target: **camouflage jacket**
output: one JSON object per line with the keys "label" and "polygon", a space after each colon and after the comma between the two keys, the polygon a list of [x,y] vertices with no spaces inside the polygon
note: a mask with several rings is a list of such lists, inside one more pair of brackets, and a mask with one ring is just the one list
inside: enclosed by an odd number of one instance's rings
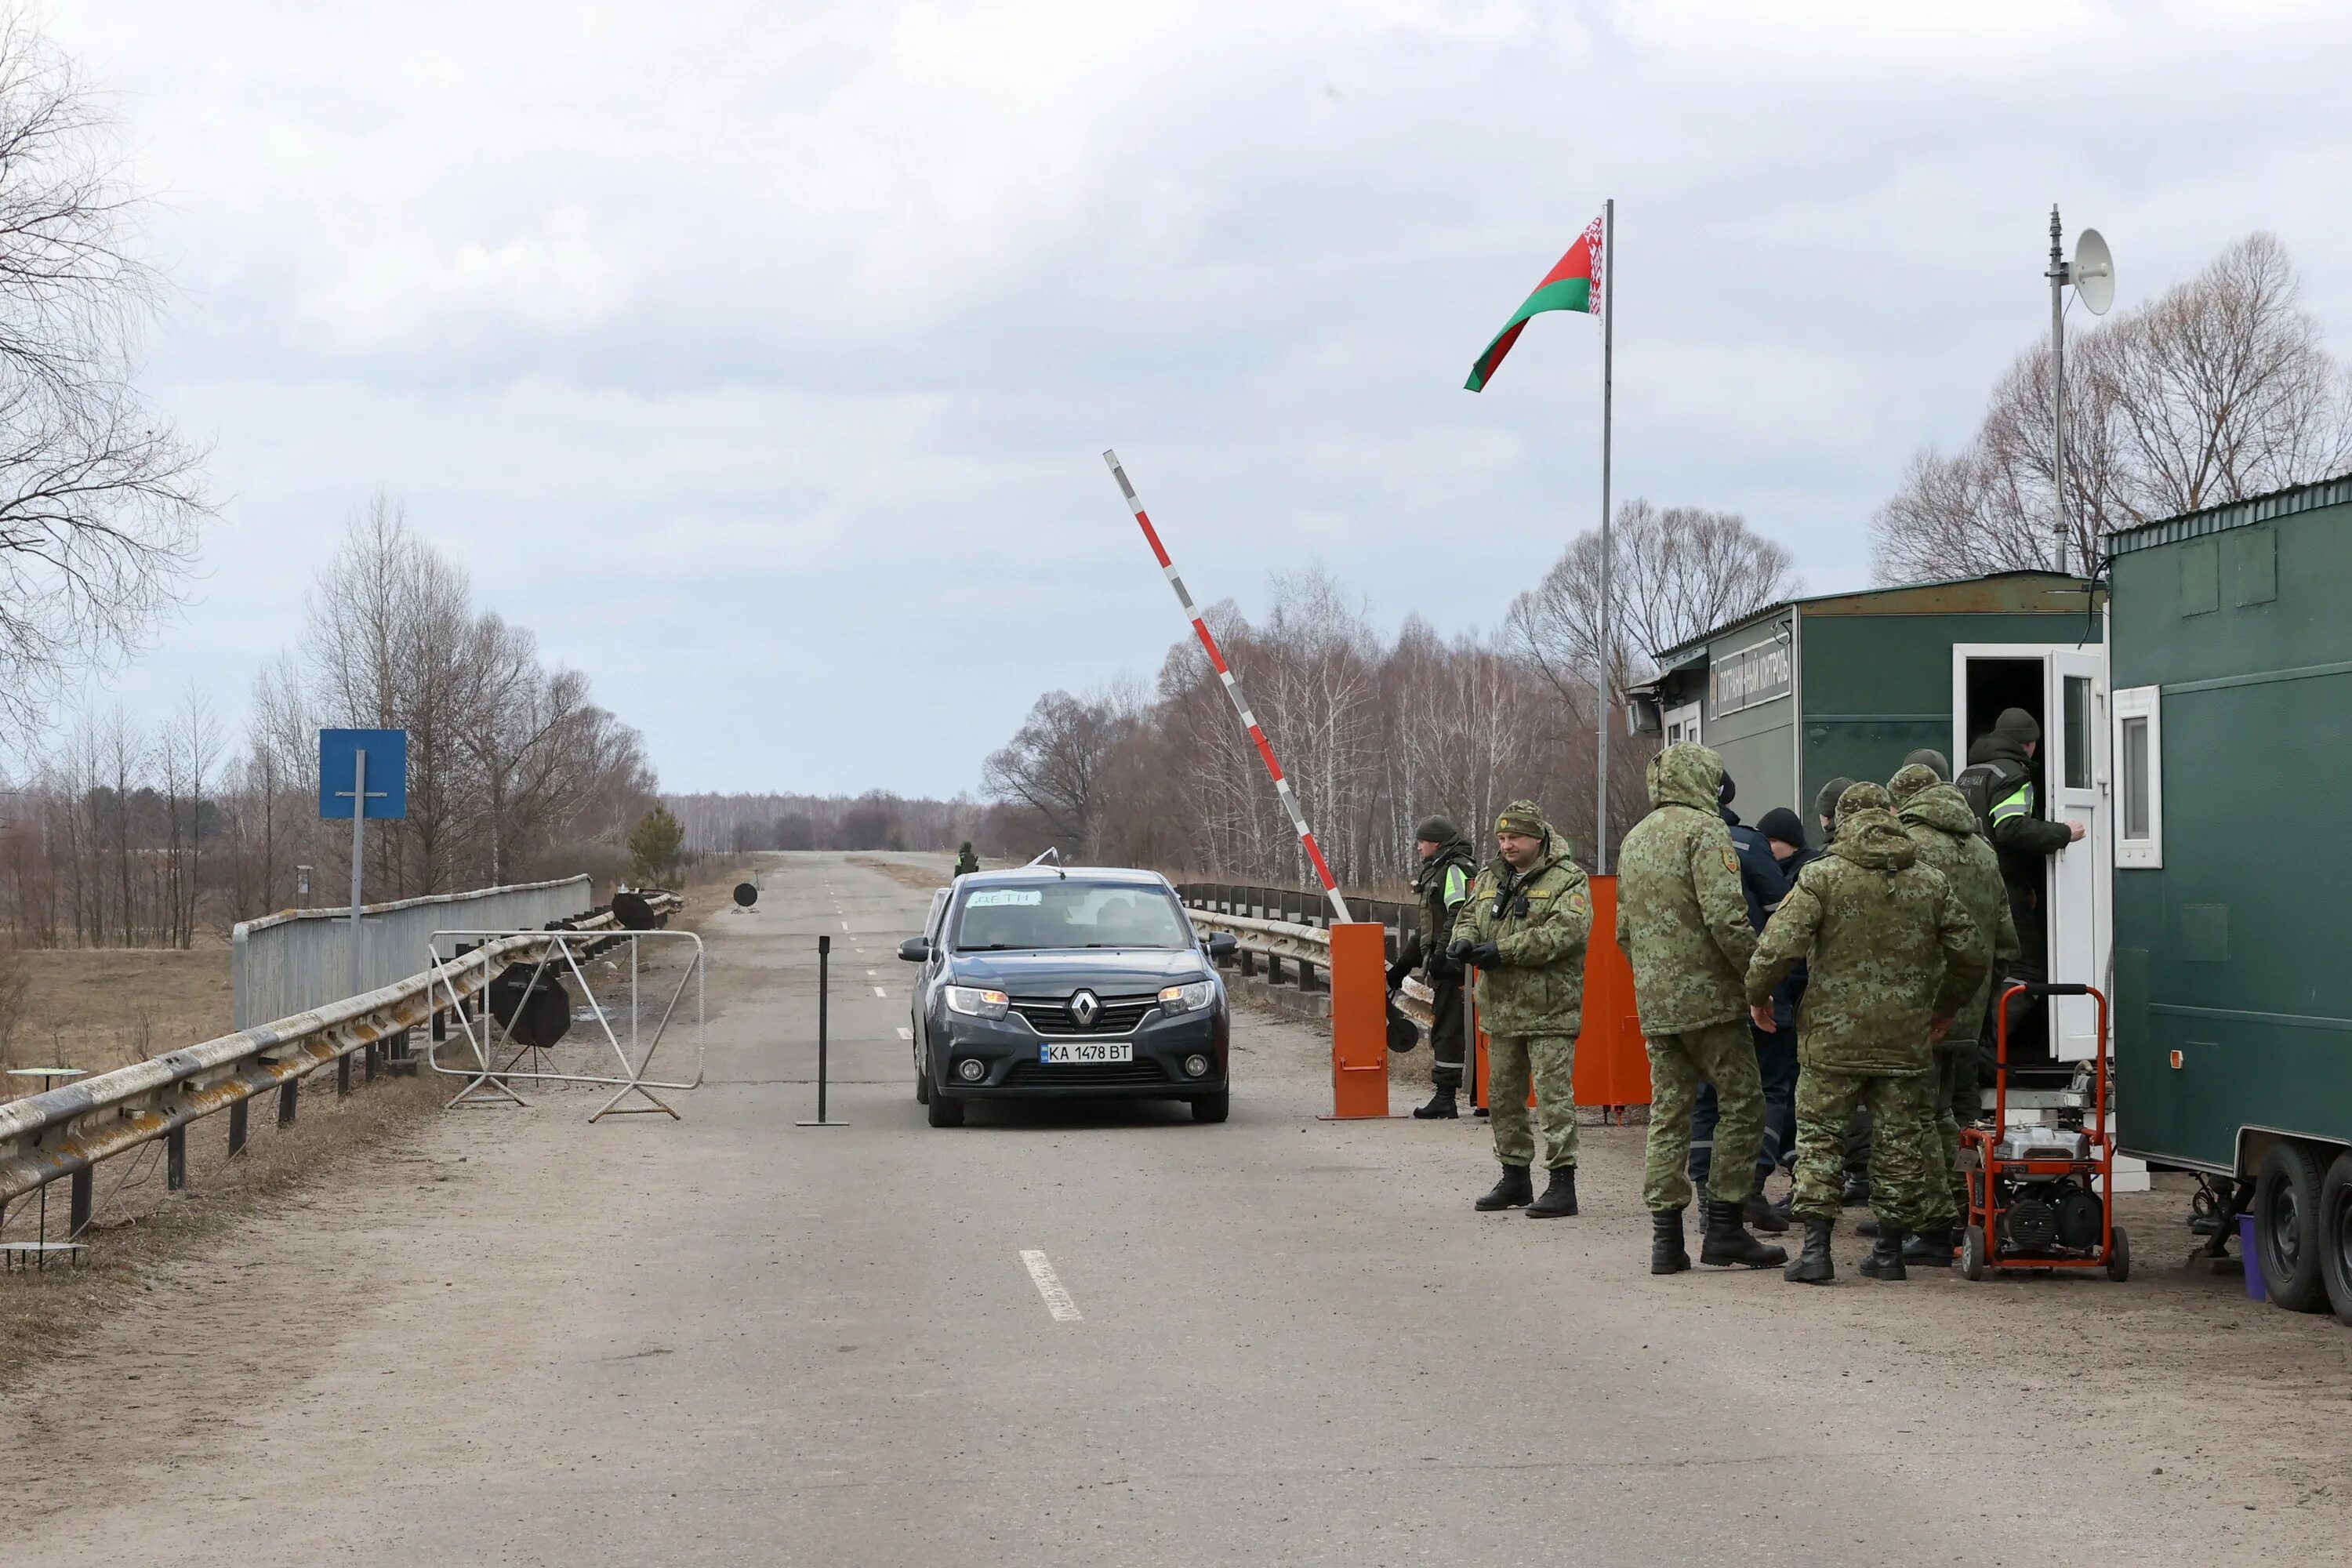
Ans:
{"label": "camouflage jacket", "polygon": [[1798,1017],[1800,1062],[1803,1067],[1873,1077],[1923,1072],[1932,1066],[1928,1029],[1933,1018],[1956,1016],[1984,978],[1979,938],[1958,896],[1940,873],[1917,862],[1917,850],[1892,812],[1864,809],[1843,816],[1829,852],[1806,867],[1761,935],[1745,981],[1750,1005],[1768,1005],[1777,983],[1801,957],[1809,961],[1810,978]]}
{"label": "camouflage jacket", "polygon": [[1413,884],[1420,902],[1418,952],[1420,967],[1432,982],[1449,976],[1458,981],[1459,971],[1451,971],[1445,956],[1459,910],[1464,907],[1475,869],[1475,853],[1467,840],[1455,837],[1419,868]]}
{"label": "camouflage jacket", "polygon": [[1547,831],[1542,851],[1527,871],[1516,873],[1498,858],[1481,869],[1455,918],[1453,940],[1497,944],[1502,965],[1477,973],[1475,993],[1480,1025],[1492,1035],[1574,1035],[1580,1030],[1585,955],[1591,921],[1589,879],[1569,858],[1568,845],[1555,831]]}
{"label": "camouflage jacket", "polygon": [[1629,831],[1620,849],[1616,935],[1633,969],[1637,1009],[1644,1034],[1675,1034],[1740,1017],[1745,1010],[1743,982],[1756,946],[1736,849],[1716,804],[1723,767],[1715,752],[1686,742],[1667,747],[1649,765],[1648,788],[1654,809]]}
{"label": "camouflage jacket", "polygon": [[1896,813],[1918,851],[1918,862],[1944,874],[1978,931],[1978,954],[1988,964],[1986,977],[1955,1016],[1955,1024],[1944,1045],[1951,1048],[1974,1050],[1990,996],[1993,975],[2009,972],[2020,956],[2020,944],[1997,855],[1978,831],[1975,815],[1964,796],[1949,784],[1936,784],[1913,795]]}

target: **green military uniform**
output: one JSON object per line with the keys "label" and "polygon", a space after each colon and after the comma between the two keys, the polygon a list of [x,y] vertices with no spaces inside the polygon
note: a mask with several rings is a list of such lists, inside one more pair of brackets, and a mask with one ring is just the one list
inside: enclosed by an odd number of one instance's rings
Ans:
{"label": "green military uniform", "polygon": [[1828,1279],[1828,1233],[1839,1207],[1839,1140],[1859,1105],[1872,1108],[1875,1123],[1870,1181],[1882,1227],[1881,1251],[1894,1256],[1887,1277],[1900,1277],[1901,1237],[1927,1223],[1946,1201],[1933,1173],[1931,1021],[1955,1016],[1986,973],[1975,928],[1958,896],[1940,873],[1921,863],[1883,787],[1864,783],[1849,787],[1840,802],[1830,852],[1807,866],[1761,934],[1745,981],[1750,1005],[1767,1005],[1777,984],[1800,958],[1809,962],[1809,981],[1798,1017],[1801,1077],[1796,1108],[1800,1145],[1793,1213],[1808,1222],[1805,1253],[1790,1270],[1791,1279]]}
{"label": "green military uniform", "polygon": [[1647,786],[1654,809],[1630,830],[1618,854],[1617,940],[1629,956],[1654,1085],[1643,1194],[1651,1213],[1685,1209],[1694,1194],[1687,1174],[1693,1107],[1702,1082],[1715,1083],[1719,1111],[1708,1182],[1710,1197],[1737,1205],[1748,1198],[1763,1132],[1764,1100],[1742,985],[1755,946],[1734,847],[1716,804],[1722,769],[1717,754],[1702,746],[1676,743],[1650,763]]}
{"label": "green military uniform", "polygon": [[1481,1024],[1488,1035],[1488,1089],[1492,1131],[1498,1161],[1507,1169],[1530,1166],[1535,1150],[1525,1103],[1532,1082],[1550,1169],[1573,1169],[1577,1160],[1577,1131],[1571,1082],[1575,1037],[1580,1029],[1584,962],[1591,919],[1589,879],[1570,858],[1569,847],[1532,802],[1519,801],[1504,809],[1496,831],[1541,837],[1542,847],[1526,870],[1515,871],[1498,858],[1479,872],[1454,922],[1454,945],[1494,943],[1499,959],[1476,973],[1475,997]]}
{"label": "green military uniform", "polygon": [[1420,864],[1412,884],[1420,904],[1419,935],[1401,952],[1390,973],[1392,988],[1407,971],[1419,968],[1432,990],[1433,1087],[1448,1098],[1462,1083],[1466,1047],[1460,966],[1447,957],[1458,913],[1467,900],[1475,868],[1475,850],[1446,819],[1433,817],[1418,829],[1419,840],[1439,845],[1437,852]]}
{"label": "green military uniform", "polygon": [[1889,791],[1906,831],[1918,850],[1918,862],[1942,872],[1977,928],[1979,958],[1987,963],[1986,976],[1955,1016],[1949,1034],[1934,1050],[1937,1077],[1936,1110],[1953,1212],[1930,1220],[1933,1227],[1958,1222],[1968,1211],[1968,1184],[1959,1164],[1958,1127],[1975,1121],[1979,1110],[1976,1051],[1994,976],[2018,962],[2020,944],[1997,855],[1979,832],[1976,816],[1966,798],[1928,766],[1906,765],[1890,780]]}

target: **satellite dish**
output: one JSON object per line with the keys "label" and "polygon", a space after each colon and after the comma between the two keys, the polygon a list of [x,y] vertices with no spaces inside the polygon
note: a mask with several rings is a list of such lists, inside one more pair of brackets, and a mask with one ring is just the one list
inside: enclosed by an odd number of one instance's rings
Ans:
{"label": "satellite dish", "polygon": [[2112,305],[2115,289],[2113,261],[2107,244],[2095,229],[2085,228],[2080,232],[2071,274],[2078,300],[2092,315],[2104,315]]}

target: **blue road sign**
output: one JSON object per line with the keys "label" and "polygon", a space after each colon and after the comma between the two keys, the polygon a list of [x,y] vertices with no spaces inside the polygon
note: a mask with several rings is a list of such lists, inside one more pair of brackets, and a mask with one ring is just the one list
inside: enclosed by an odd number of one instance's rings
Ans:
{"label": "blue road sign", "polygon": [[407,732],[399,729],[324,729],[320,731],[320,816],[323,819],[351,819],[359,754],[365,752],[365,819],[404,819]]}

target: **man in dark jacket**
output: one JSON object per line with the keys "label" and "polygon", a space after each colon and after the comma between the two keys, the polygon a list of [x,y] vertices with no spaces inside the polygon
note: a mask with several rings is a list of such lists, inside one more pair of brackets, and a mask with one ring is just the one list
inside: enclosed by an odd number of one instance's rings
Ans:
{"label": "man in dark jacket", "polygon": [[1391,992],[1417,967],[1433,992],[1433,1099],[1412,1112],[1418,1119],[1455,1119],[1458,1115],[1457,1096],[1464,1074],[1465,1038],[1462,986],[1464,970],[1447,955],[1455,921],[1476,870],[1475,849],[1452,821],[1443,816],[1431,816],[1416,828],[1416,845],[1420,861],[1413,886],[1420,903],[1419,931],[1403,944],[1387,973]]}
{"label": "man in dark jacket", "polygon": [[977,871],[982,868],[971,841],[963,841],[961,845],[958,858],[954,868],[954,875],[959,878]]}
{"label": "man in dark jacket", "polygon": [[[1986,810],[1988,835],[1999,858],[2019,944],[2014,977],[2038,981],[2048,975],[2047,911],[2043,904],[2047,861],[2085,835],[2084,824],[2048,820],[2037,756],[2041,733],[2037,721],[2022,709],[2011,708],[2000,713],[1992,730],[1970,744],[1969,768],[1958,782],[1965,795]],[[2012,1055],[2032,1058],[2046,1054],[2046,1014],[2038,1001],[2011,1016]],[[1980,1040],[1980,1070],[1989,1082],[1995,1050],[1990,1016]]]}

